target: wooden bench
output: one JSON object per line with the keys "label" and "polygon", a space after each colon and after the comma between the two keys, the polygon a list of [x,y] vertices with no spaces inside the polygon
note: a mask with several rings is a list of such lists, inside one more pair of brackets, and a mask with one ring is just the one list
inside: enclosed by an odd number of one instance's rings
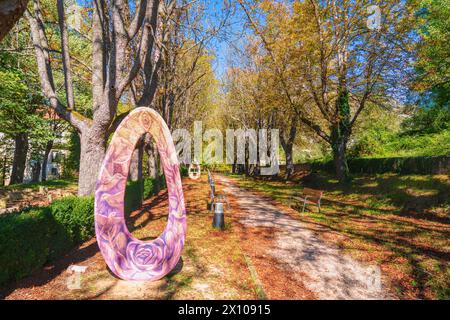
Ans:
{"label": "wooden bench", "polygon": [[319,214],[321,211],[321,202],[324,192],[325,191],[316,190],[308,188],[304,188],[302,193],[299,198],[303,203],[303,208],[302,213],[304,213],[307,205],[308,204],[316,205],[319,210]]}

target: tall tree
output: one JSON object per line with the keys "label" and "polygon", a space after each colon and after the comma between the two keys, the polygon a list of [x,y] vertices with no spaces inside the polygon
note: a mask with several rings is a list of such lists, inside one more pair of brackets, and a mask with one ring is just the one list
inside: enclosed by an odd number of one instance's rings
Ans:
{"label": "tall tree", "polygon": [[118,114],[118,105],[125,97],[133,81],[142,73],[142,90],[137,96],[137,106],[151,106],[157,86],[157,73],[160,59],[158,33],[158,17],[160,0],[143,0],[137,3],[121,0],[92,0],[92,15],[86,15],[92,25],[88,35],[92,37],[92,105],[90,109],[91,118],[78,112],[77,101],[73,101],[70,93],[71,81],[71,57],[65,19],[61,2],[58,6],[58,16],[62,46],[59,51],[63,60],[65,85],[64,95],[66,99],[62,100],[55,84],[53,65],[54,48],[50,46],[48,34],[50,27],[46,26],[44,15],[40,0],[33,0],[31,9],[26,12],[26,17],[29,23],[43,92],[53,110],[63,119],[70,123],[79,133],[81,144],[81,154],[79,176],[79,195],[88,195],[93,193],[97,177],[105,154],[108,137],[124,116]]}

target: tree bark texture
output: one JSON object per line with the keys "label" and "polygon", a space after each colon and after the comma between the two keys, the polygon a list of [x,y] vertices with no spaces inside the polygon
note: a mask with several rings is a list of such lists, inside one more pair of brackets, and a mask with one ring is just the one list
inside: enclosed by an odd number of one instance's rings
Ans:
{"label": "tree bark texture", "polygon": [[0,41],[5,37],[15,24],[22,16],[28,4],[28,0],[2,0],[0,3]]}
{"label": "tree bark texture", "polygon": [[47,181],[48,172],[47,171],[48,161],[50,153],[53,147],[53,140],[51,140],[47,142],[44,154],[44,157],[42,167],[42,171],[41,180],[44,181],[42,182]]}
{"label": "tree bark texture", "polygon": [[15,136],[15,146],[13,164],[10,183],[10,185],[23,183],[27,157],[29,145],[28,137],[28,133],[20,133]]}

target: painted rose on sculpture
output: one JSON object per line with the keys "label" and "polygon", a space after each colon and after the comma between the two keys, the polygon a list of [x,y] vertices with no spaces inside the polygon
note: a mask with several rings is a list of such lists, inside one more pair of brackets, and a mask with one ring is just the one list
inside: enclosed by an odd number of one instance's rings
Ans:
{"label": "painted rose on sculpture", "polygon": [[[98,244],[108,266],[117,276],[125,280],[159,280],[172,271],[179,261],[184,247],[186,228],[186,213],[178,160],[174,144],[169,130],[163,119],[153,110],[148,108],[140,108],[133,111],[121,124],[114,135],[103,164],[97,184],[95,198],[95,224]],[[165,230],[159,238],[153,241],[145,242],[134,238],[126,228],[124,213],[124,197],[132,154],[138,141],[146,133],[150,133],[155,139],[165,176],[168,190],[169,212],[168,222]]]}
{"label": "painted rose on sculpture", "polygon": [[165,254],[164,243],[158,242],[153,243],[153,245],[144,245],[137,243],[130,243],[127,252],[128,258],[136,267],[140,272],[144,272],[153,268],[153,266],[160,266],[165,259]]}

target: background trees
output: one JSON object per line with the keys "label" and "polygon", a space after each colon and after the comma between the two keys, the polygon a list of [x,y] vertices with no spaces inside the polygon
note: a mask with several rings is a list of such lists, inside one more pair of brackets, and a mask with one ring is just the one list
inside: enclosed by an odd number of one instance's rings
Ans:
{"label": "background trees", "polygon": [[[191,128],[195,120],[202,120],[209,126],[228,128],[279,129],[281,146],[285,154],[287,179],[293,174],[295,161],[317,157],[333,157],[338,179],[345,182],[348,176],[347,157],[389,156],[394,148],[404,148],[404,155],[431,153],[445,154],[447,149],[438,147],[445,138],[449,127],[448,86],[448,0],[374,1],[298,1],[246,0],[214,2],[224,10],[217,15],[210,1],[165,0],[121,1],[69,1],[31,0],[26,15],[3,41],[0,50],[2,83],[1,108],[3,141],[15,141],[16,148],[5,148],[4,163],[12,163],[14,182],[21,182],[23,174],[23,158],[33,159],[37,166],[44,166],[55,137],[66,131],[75,132],[79,139],[80,154],[67,160],[71,172],[80,171],[80,194],[90,194],[110,136],[129,110],[141,106],[151,106],[161,113],[171,129]],[[146,137],[138,149],[136,159],[145,158],[149,168],[157,168],[157,156],[151,144],[151,137]],[[372,13],[366,10],[373,3],[381,9],[381,24],[372,28],[367,25]],[[223,42],[235,56],[228,56],[227,65],[217,70],[217,56],[224,60],[223,46]],[[247,173],[258,174],[258,166],[244,166]],[[20,117],[20,122],[11,121],[14,116]],[[3,166],[6,176],[9,165]],[[47,179],[42,171],[41,179]]]}
{"label": "background trees", "polygon": [[[381,10],[383,22],[378,29],[372,30],[367,27],[368,14],[366,1],[297,1],[291,2],[265,1],[238,1],[245,12],[249,23],[272,68],[271,74],[277,76],[281,94],[279,99],[284,105],[285,114],[292,114],[292,120],[296,120],[331,146],[337,176],[342,183],[348,178],[347,155],[347,147],[354,127],[365,108],[370,104],[386,105],[390,102],[386,97],[398,95],[398,89],[407,66],[409,50],[411,46],[408,9],[405,5],[396,1],[381,1],[377,2]],[[295,133],[294,124],[288,132]]]}
{"label": "background trees", "polygon": [[[45,120],[41,118],[42,112],[43,98],[40,92],[40,88],[36,74],[36,66],[33,62],[33,57],[17,54],[28,44],[23,35],[16,32],[8,36],[4,41],[4,48],[0,53],[0,119],[1,123],[0,132],[4,135],[2,139],[14,141],[14,154],[11,161],[12,166],[10,180],[11,184],[23,183],[26,162],[30,151],[35,151],[37,144],[45,142],[48,137],[45,129],[46,125]],[[8,156],[5,153],[5,159],[3,169],[3,177],[5,178],[8,170],[6,165]]]}

